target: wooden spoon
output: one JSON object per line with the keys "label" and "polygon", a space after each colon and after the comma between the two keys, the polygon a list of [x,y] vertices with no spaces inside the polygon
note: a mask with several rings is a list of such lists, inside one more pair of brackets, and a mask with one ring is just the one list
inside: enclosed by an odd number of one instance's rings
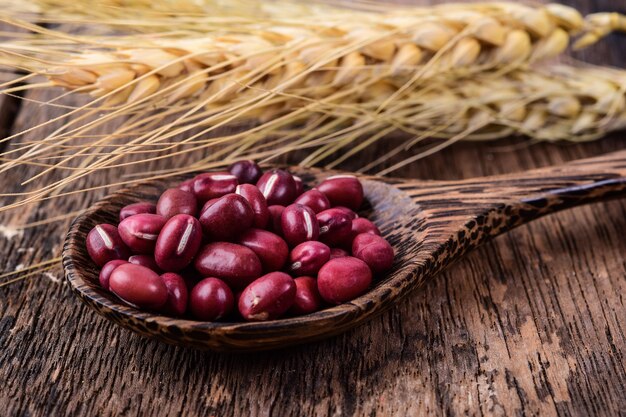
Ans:
{"label": "wooden spoon", "polygon": [[[626,150],[611,154],[573,162],[565,165],[508,175],[477,178],[460,181],[418,181],[362,176],[366,199],[370,205],[368,217],[375,222],[396,251],[396,259],[392,271],[379,279],[368,293],[350,302],[309,315],[266,322],[203,322],[173,318],[137,310],[121,303],[117,298],[101,289],[97,283],[99,271],[89,258],[85,246],[86,234],[98,223],[117,223],[119,210],[127,204],[143,201],[155,201],[164,189],[185,179],[180,177],[140,184],[110,196],[94,205],[74,221],[68,233],[63,250],[63,263],[66,276],[74,292],[89,306],[106,318],[136,332],[171,344],[223,351],[249,351],[273,349],[319,340],[341,333],[361,324],[394,305],[429,278],[472,249],[493,237],[549,213],[579,205],[626,195]],[[302,177],[305,183],[313,184],[338,173],[292,166],[291,171]]]}

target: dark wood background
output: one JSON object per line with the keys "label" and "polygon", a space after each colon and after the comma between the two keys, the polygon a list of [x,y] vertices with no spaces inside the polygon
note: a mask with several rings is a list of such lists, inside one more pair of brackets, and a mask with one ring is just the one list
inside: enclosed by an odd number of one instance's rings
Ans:
{"label": "dark wood background", "polygon": [[[607,416],[626,415],[626,302],[626,201],[613,201],[555,214],[493,240],[422,287],[394,309],[354,331],[320,343],[279,351],[247,355],[218,354],[173,347],[147,340],[111,324],[87,309],[71,294],[59,268],[0,289],[0,415],[21,416],[84,415],[210,416],[365,415],[406,415]],[[519,171],[625,148],[623,132],[598,142],[583,144],[542,144],[526,146],[518,138],[495,143],[462,143],[399,171],[398,177],[452,179]],[[85,207],[104,195],[95,191],[0,215],[0,269],[5,272],[58,256],[68,224],[67,220],[13,234],[14,225],[43,220]],[[0,103],[1,134],[19,131],[58,114],[58,110],[4,98]],[[596,63],[625,67],[624,37],[615,35],[576,57]],[[583,12],[626,8],[623,3],[605,0],[569,1]],[[1,176],[2,191],[18,191],[17,183],[36,171],[26,168]],[[83,180],[81,186],[103,184],[117,179],[114,172]],[[26,96],[41,101],[53,96],[50,92],[38,91]],[[370,149],[371,157],[394,145],[390,141]],[[359,165],[352,161],[341,168],[350,169]],[[19,141],[36,139],[39,135],[29,135]]]}

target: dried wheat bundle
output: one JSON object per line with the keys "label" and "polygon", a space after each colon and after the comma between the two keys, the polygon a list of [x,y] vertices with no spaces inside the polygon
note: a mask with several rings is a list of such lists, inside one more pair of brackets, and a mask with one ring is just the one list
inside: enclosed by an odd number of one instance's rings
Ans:
{"label": "dried wheat bundle", "polygon": [[[407,163],[460,139],[493,139],[518,132],[540,140],[586,140],[624,126],[624,73],[607,69],[562,67],[544,71],[529,68],[529,64],[561,53],[575,33],[581,34],[579,45],[593,43],[612,30],[625,29],[622,16],[600,13],[583,18],[573,9],[559,5],[532,7],[509,3],[489,3],[405,9],[400,13],[360,13],[357,19],[349,19],[346,11],[329,12],[323,19],[278,17],[233,20],[217,16],[201,33],[152,32],[139,35],[80,36],[44,28],[10,16],[3,20],[32,31],[33,35],[17,35],[0,44],[0,63],[47,77],[51,81],[17,86],[7,83],[4,90],[7,94],[32,88],[62,86],[77,94],[90,93],[94,100],[68,111],[65,115],[4,139],[8,140],[54,122],[65,121],[64,125],[40,140],[28,142],[4,152],[0,172],[33,164],[42,170],[28,181],[40,184],[29,192],[3,195],[16,198],[6,209],[73,192],[71,185],[90,173],[192,154],[192,163],[165,171],[147,172],[128,181],[216,166],[244,156],[270,160],[293,150],[311,149],[305,164],[325,163],[331,167],[391,133],[400,132],[411,137],[394,150],[410,149],[429,136],[443,141],[406,159]],[[221,127],[243,123],[239,130],[222,133]],[[364,168],[371,169],[385,161],[385,156]],[[99,128],[118,126],[104,135]],[[401,165],[395,165],[381,172],[387,173]],[[328,160],[341,151],[343,156]]]}

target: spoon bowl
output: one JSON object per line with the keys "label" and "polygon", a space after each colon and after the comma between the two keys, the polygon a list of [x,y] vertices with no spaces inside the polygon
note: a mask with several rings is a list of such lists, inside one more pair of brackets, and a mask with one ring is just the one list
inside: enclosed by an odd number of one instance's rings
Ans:
{"label": "spoon bowl", "polygon": [[[126,305],[98,285],[99,270],[89,257],[85,245],[86,236],[95,225],[102,223],[116,223],[121,208],[129,204],[144,201],[155,201],[163,190],[195,174],[142,183],[116,193],[93,205],[74,221],[66,238],[63,251],[63,264],[67,280],[77,296],[100,315],[137,333],[172,344],[219,351],[253,351],[275,349],[322,339],[341,333],[361,324],[392,306],[418,286],[465,253],[490,238],[545,214],[576,205],[626,194],[626,151],[578,162],[559,167],[548,168],[514,175],[480,178],[455,182],[421,181],[361,176],[366,202],[367,217],[375,223],[396,252],[393,268],[383,276],[377,278],[367,293],[349,302],[307,315],[263,322],[205,322],[171,317],[139,310]],[[289,171],[301,177],[306,184],[318,183],[339,172],[312,168],[290,167]]]}

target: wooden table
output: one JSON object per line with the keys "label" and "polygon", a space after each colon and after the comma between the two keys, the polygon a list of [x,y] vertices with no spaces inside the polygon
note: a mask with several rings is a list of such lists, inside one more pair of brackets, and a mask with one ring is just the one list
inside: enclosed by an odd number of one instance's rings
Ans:
{"label": "wooden table", "polygon": [[[0,289],[0,414],[9,416],[98,415],[186,416],[267,415],[543,415],[623,415],[626,411],[626,257],[626,201],[612,201],[552,215],[492,241],[434,279],[386,314],[351,332],[321,343],[279,351],[249,355],[218,354],[173,347],[139,337],[104,320],[81,304],[71,293],[59,268]],[[595,143],[519,146],[520,140],[483,144],[461,144],[409,166],[396,174],[403,177],[453,179],[524,170],[625,148],[622,134]],[[1,270],[8,271],[59,255],[68,220],[13,234],[12,225],[42,220],[85,207],[103,196],[103,191],[73,196],[1,215],[0,224]],[[15,132],[50,118],[60,111],[5,99],[0,110],[3,132]],[[593,62],[625,67],[622,37],[614,36],[578,56]],[[2,177],[2,190],[17,191],[17,183],[36,171],[26,168]],[[579,0],[575,5],[583,11],[610,10],[616,2]],[[85,180],[80,186],[102,184],[116,180],[114,172]],[[51,97],[50,92],[33,92],[27,96],[41,101]],[[391,140],[369,150],[372,156],[392,146]],[[358,166],[354,161],[344,165],[345,170]],[[33,140],[35,134],[20,140]]]}

